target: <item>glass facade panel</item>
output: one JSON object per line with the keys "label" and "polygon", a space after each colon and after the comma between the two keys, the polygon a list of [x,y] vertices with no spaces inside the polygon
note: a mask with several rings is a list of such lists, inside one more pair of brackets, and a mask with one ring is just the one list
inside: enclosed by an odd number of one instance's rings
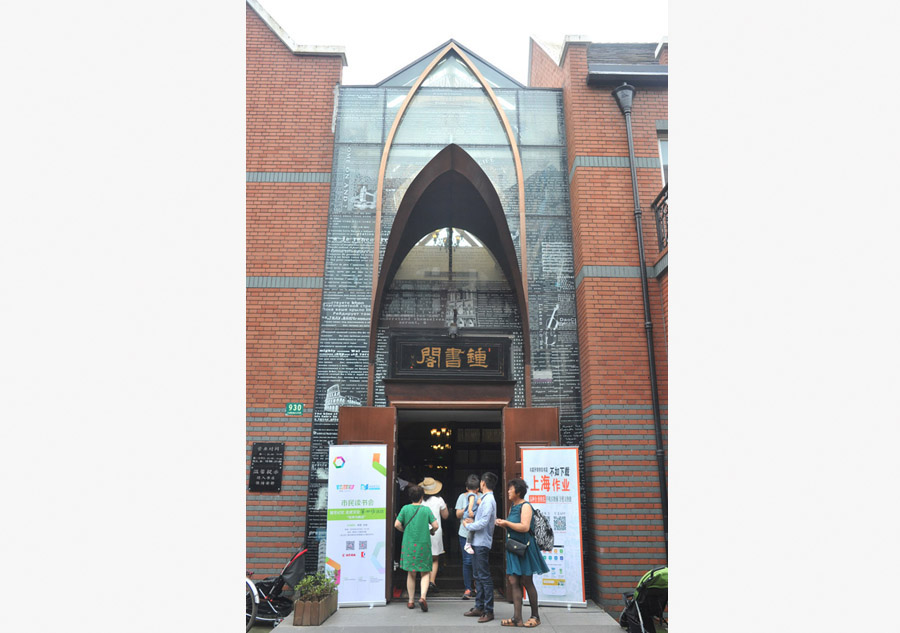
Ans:
{"label": "glass facade panel", "polygon": [[561,91],[545,90],[520,90],[519,95],[519,102],[521,134],[521,145],[564,145],[565,141],[564,130],[564,117]]}
{"label": "glass facade panel", "polygon": [[525,184],[526,208],[526,215],[537,214],[569,215],[569,210],[567,161],[565,147],[522,147],[521,154]]}
{"label": "glass facade panel", "polygon": [[481,88],[454,89],[450,88],[422,88],[416,93],[404,115],[394,140],[398,144],[418,143],[446,145],[451,143],[490,144],[506,144],[506,136],[498,116],[486,94]]}
{"label": "glass facade panel", "polygon": [[[435,57],[441,51],[438,50],[419,61],[377,84],[378,87],[411,87]],[[519,89],[523,87],[470,52],[467,52],[467,56],[491,87]]]}
{"label": "glass facade panel", "polygon": [[463,88],[482,88],[481,83],[467,66],[455,55],[451,54],[440,61],[422,83],[422,87]]}
{"label": "glass facade panel", "polygon": [[336,142],[357,143],[383,143],[384,91],[364,88],[341,88],[339,93],[336,132]]}

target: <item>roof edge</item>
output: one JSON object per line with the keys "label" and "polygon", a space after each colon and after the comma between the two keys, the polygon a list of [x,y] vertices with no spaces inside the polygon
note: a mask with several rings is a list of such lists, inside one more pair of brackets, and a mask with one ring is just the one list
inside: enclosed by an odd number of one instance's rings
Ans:
{"label": "roof edge", "polygon": [[373,85],[375,87],[379,87],[405,71],[429,57],[441,51],[451,44],[458,46],[463,52],[489,67],[509,80],[521,88],[526,88],[527,86],[523,84],[507,73],[495,66],[479,55],[455,39],[450,37],[447,41],[399,69]]}
{"label": "roof edge", "polygon": [[549,43],[543,41],[533,34],[528,38],[537,44],[542,51],[553,61],[559,66],[561,61],[561,49],[555,51],[548,49]]}
{"label": "roof edge", "polygon": [[589,37],[582,35],[565,35],[562,52],[560,56],[559,65],[563,64],[570,46],[573,44],[589,44],[593,41]]}
{"label": "roof edge", "polygon": [[313,55],[340,56],[342,62],[342,66],[346,67],[348,65],[344,46],[314,45],[301,45],[296,43],[291,37],[265,9],[261,5],[257,0],[246,0],[247,5],[251,7],[274,34],[276,34],[279,38],[291,52],[296,55]]}
{"label": "roof edge", "polygon": [[663,47],[668,45],[668,36],[663,36],[658,44],[654,54],[656,60],[658,61]]}

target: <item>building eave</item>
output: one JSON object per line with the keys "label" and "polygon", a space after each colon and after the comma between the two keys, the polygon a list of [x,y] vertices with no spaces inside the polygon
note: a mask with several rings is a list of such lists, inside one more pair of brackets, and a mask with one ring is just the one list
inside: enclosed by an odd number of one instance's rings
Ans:
{"label": "building eave", "polygon": [[602,85],[623,82],[629,82],[637,86],[668,86],[668,65],[622,65],[600,64],[589,64],[587,81],[588,85]]}
{"label": "building eave", "polygon": [[345,47],[341,46],[319,45],[301,45],[296,43],[291,37],[260,4],[257,0],[246,0],[247,5],[251,7],[269,28],[284,44],[294,55],[302,55],[339,56],[342,62],[342,66],[347,67],[347,63]]}

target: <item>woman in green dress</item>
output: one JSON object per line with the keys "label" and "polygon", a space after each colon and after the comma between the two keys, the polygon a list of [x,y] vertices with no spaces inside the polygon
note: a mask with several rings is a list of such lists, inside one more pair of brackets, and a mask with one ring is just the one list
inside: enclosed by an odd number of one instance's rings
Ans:
{"label": "woman in green dress", "polygon": [[[528,544],[523,557],[506,551],[506,564],[514,605],[514,613],[513,618],[500,621],[502,626],[521,626],[532,628],[541,625],[538,610],[538,598],[533,579],[534,574],[540,575],[550,571],[538,547],[531,530],[533,511],[532,505],[524,500],[528,488],[526,483],[520,477],[510,480],[508,488],[508,498],[510,502],[510,511],[507,519],[496,519],[496,526],[507,528],[507,538]],[[529,620],[523,623],[522,618],[523,597],[521,587],[526,590],[530,604],[531,612]]]}
{"label": "woman in green dress", "polygon": [[410,485],[407,490],[412,503],[402,508],[395,522],[395,528],[403,533],[400,562],[400,567],[408,572],[407,582],[408,596],[407,608],[414,609],[415,580],[416,572],[421,572],[420,590],[421,594],[419,602],[422,612],[427,612],[428,608],[426,599],[432,566],[431,536],[438,530],[438,522],[430,508],[422,503],[424,493],[422,487],[415,485]]}

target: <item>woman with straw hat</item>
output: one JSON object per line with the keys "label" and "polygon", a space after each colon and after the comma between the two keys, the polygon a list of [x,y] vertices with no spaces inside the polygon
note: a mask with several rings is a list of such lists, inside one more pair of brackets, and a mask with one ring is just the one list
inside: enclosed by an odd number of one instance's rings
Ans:
{"label": "woman with straw hat", "polygon": [[[442,483],[431,477],[427,477],[418,485],[423,488],[425,499],[424,504],[430,508],[435,517],[440,516],[440,519],[446,520],[449,516],[449,511],[447,506],[443,499],[437,495],[442,488]],[[432,568],[429,588],[432,593],[437,593],[437,588],[435,582],[438,569],[439,556],[444,553],[443,538],[443,532],[440,520],[438,522],[439,526],[437,532],[431,535],[432,555]]]}

